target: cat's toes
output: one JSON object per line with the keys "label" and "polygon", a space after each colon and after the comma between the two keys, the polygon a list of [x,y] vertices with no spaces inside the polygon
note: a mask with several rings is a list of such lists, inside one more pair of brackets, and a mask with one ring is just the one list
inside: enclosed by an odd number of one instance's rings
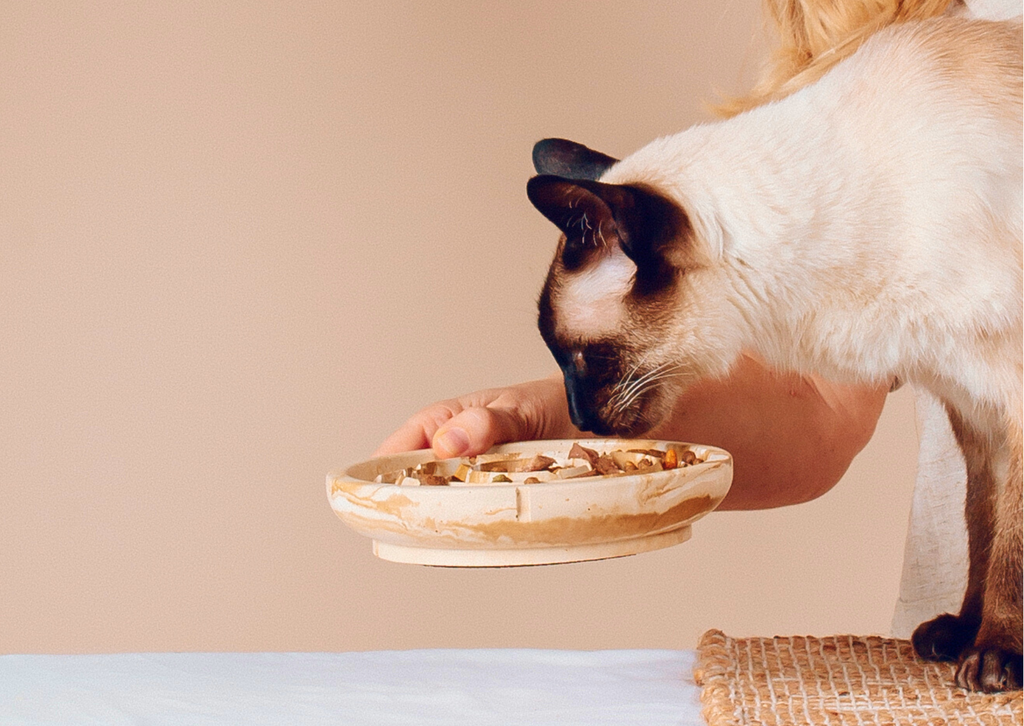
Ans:
{"label": "cat's toes", "polygon": [[998,648],[983,648],[971,647],[963,655],[956,673],[956,681],[959,686],[973,691],[992,692],[1021,689],[1022,679],[1022,654]]}
{"label": "cat's toes", "polygon": [[915,630],[911,639],[915,652],[925,660],[957,661],[964,649],[972,643],[977,632],[977,627],[966,623],[963,618],[947,613],[919,625]]}

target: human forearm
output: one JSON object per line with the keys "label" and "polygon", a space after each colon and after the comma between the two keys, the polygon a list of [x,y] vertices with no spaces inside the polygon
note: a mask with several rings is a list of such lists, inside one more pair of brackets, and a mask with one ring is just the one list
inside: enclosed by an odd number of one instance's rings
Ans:
{"label": "human forearm", "polygon": [[656,436],[715,445],[728,450],[734,456],[734,482],[720,509],[763,509],[801,503],[822,495],[838,482],[856,454],[866,445],[873,432],[885,401],[886,387],[840,385],[817,378],[773,372],[752,358],[743,357],[728,378],[696,384],[680,398],[671,416],[651,433]]}
{"label": "human forearm", "polygon": [[[653,437],[714,445],[730,451],[734,455],[735,471],[733,485],[720,509],[763,509],[801,503],[822,495],[838,482],[852,460],[870,438],[885,400],[884,387],[843,386],[811,377],[775,373],[750,357],[743,357],[728,378],[696,384],[679,399],[671,415],[649,434]],[[432,446],[439,458],[480,453],[499,442],[548,438],[574,438],[584,435],[571,424],[560,375],[507,387],[481,391],[431,405],[412,417],[380,446],[377,455]]]}

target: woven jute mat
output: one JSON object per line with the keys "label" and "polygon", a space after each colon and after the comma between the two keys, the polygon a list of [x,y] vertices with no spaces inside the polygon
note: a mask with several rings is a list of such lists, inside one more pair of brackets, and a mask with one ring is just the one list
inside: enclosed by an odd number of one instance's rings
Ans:
{"label": "woven jute mat", "polygon": [[968,692],[955,686],[953,664],[928,662],[917,658],[909,641],[867,636],[732,638],[715,629],[701,636],[695,677],[702,690],[703,713],[710,726],[762,725],[769,726],[842,725],[967,724],[972,725],[1021,724],[1024,705],[1020,691],[992,695]]}

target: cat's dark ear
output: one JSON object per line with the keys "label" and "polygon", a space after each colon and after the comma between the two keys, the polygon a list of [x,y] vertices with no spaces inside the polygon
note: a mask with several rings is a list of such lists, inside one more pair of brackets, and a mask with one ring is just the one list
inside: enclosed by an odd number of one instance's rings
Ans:
{"label": "cat's dark ear", "polygon": [[559,176],[568,179],[596,181],[618,160],[577,143],[564,139],[550,138],[537,142],[533,149],[533,163],[538,174]]}
{"label": "cat's dark ear", "polygon": [[584,182],[551,175],[541,175],[531,179],[527,186],[527,195],[535,207],[565,234],[566,242],[563,251],[563,263],[571,269],[580,265],[593,256],[612,249],[620,243],[613,210],[594,186],[599,182]]}
{"label": "cat's dark ear", "polygon": [[689,236],[689,224],[685,213],[674,203],[652,191],[638,186],[609,184],[586,180],[575,180],[549,175],[541,175],[529,180],[527,188],[528,197],[537,209],[565,234],[566,240],[563,252],[563,263],[570,269],[582,264],[594,255],[618,246],[644,271],[685,267]]}

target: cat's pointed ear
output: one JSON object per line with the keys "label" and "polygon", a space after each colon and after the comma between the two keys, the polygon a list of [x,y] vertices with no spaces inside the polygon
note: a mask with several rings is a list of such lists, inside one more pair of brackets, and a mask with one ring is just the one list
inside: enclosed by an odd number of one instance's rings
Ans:
{"label": "cat's pointed ear", "polygon": [[613,241],[609,236],[616,233],[615,217],[612,211],[609,191],[616,187],[596,181],[584,181],[546,174],[530,179],[526,184],[526,195],[538,211],[554,223],[565,235],[568,240],[604,246]]}
{"label": "cat's pointed ear", "polygon": [[565,261],[570,267],[574,267],[595,252],[612,249],[620,243],[618,226],[608,197],[613,186],[593,182],[574,180],[552,175],[540,175],[531,179],[527,186],[527,195],[536,208],[566,235]]}
{"label": "cat's pointed ear", "polygon": [[568,179],[597,181],[618,160],[577,143],[564,139],[550,138],[537,142],[533,149],[533,163],[538,174],[559,176]]}
{"label": "cat's pointed ear", "polygon": [[691,264],[692,247],[689,221],[684,211],[671,201],[653,191],[639,186],[608,184],[594,181],[565,179],[557,176],[541,175],[529,180],[527,188],[528,197],[537,209],[566,235],[565,261],[571,267],[589,258],[593,250],[606,250],[617,244],[640,268],[650,269],[667,267],[681,269]]}

